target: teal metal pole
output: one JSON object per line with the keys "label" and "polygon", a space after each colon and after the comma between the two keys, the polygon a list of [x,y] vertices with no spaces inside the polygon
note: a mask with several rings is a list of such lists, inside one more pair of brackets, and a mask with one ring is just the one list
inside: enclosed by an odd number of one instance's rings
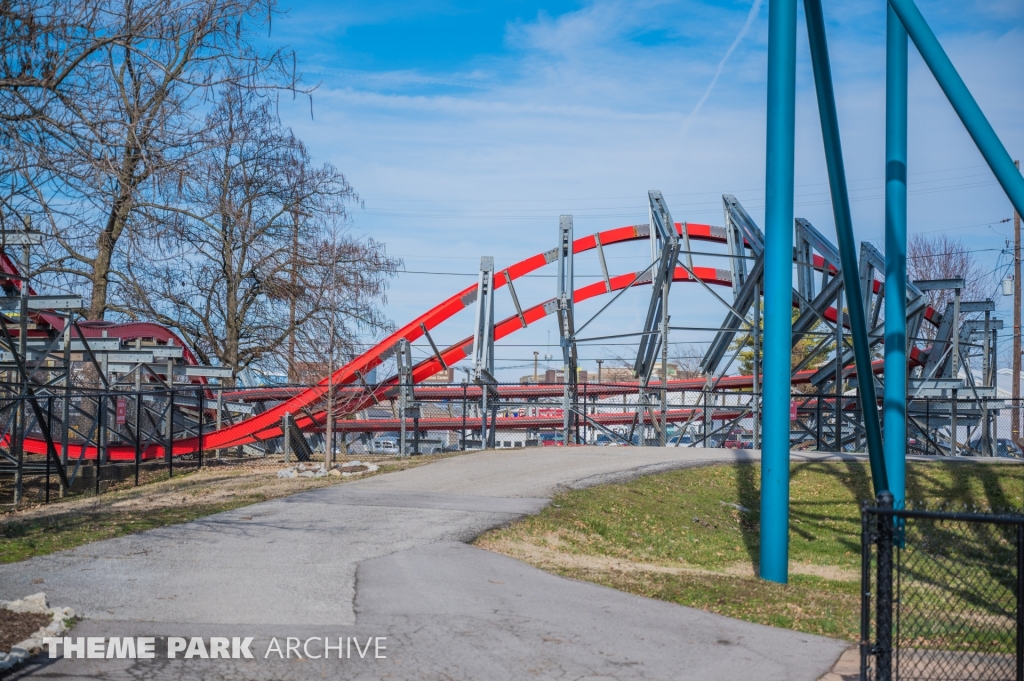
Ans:
{"label": "teal metal pole", "polygon": [[[859,272],[837,113],[827,45],[821,0],[805,0],[804,4],[819,112],[844,284],[858,379],[858,392],[860,399],[874,487],[876,494],[888,488],[881,433],[868,338],[868,331],[860,285]],[[837,357],[841,356],[843,348],[837,348]]]}
{"label": "teal metal pole", "polygon": [[889,0],[889,4],[895,12],[943,91],[1018,213],[1024,213],[1024,179],[1014,165],[1012,160],[917,7],[913,0]]}
{"label": "teal metal pole", "polygon": [[887,7],[886,97],[885,247],[884,396],[884,448],[889,487],[896,508],[903,508],[905,503],[907,377],[906,283],[907,199],[908,55],[908,40],[906,31],[892,8]]}
{"label": "teal metal pole", "polygon": [[795,110],[796,0],[769,0],[768,84],[767,101],[767,138],[764,293],[763,431],[761,468],[760,575],[763,579],[781,583],[788,582],[788,562],[790,397],[793,261]]}

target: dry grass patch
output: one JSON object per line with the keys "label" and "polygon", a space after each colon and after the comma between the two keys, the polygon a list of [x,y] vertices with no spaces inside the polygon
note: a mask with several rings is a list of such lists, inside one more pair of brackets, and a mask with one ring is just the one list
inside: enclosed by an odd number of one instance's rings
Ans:
{"label": "dry grass patch", "polygon": [[[871,496],[868,466],[858,462],[805,462],[791,466],[791,508],[790,585],[776,585],[756,579],[759,546],[759,467],[751,464],[708,466],[648,476],[624,483],[562,493],[541,514],[480,536],[477,545],[524,561],[552,572],[755,622],[851,640],[857,639],[859,603],[860,503]],[[911,463],[908,467],[907,498],[934,505],[940,501],[959,507],[1011,509],[1024,507],[1024,466],[956,462]]]}
{"label": "dry grass patch", "polygon": [[126,535],[181,522],[309,490],[429,463],[434,457],[419,457],[401,460],[381,460],[378,472],[350,478],[329,476],[320,478],[277,478],[277,471],[283,466],[280,461],[245,461],[240,463],[178,471],[169,479],[166,472],[147,473],[139,488],[127,481],[100,495],[81,495],[47,504],[30,505],[17,509],[8,508],[0,514],[0,563],[10,563],[82,545],[94,541]]}

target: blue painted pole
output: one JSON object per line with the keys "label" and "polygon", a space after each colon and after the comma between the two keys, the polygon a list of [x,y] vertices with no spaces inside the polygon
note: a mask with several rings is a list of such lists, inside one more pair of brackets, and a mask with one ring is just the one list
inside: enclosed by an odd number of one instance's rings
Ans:
{"label": "blue painted pole", "polygon": [[897,509],[905,505],[907,358],[906,301],[907,183],[908,40],[906,31],[892,8],[887,7],[886,95],[885,251],[884,392],[884,447],[889,486]]}
{"label": "blue painted pole", "polygon": [[1024,213],[1024,178],[1014,165],[1009,155],[923,17],[913,0],[889,0],[889,4],[895,12],[943,91],[1018,213]]}
{"label": "blue painted pole", "polygon": [[761,467],[760,576],[764,579],[781,583],[788,582],[788,563],[790,396],[792,314],[794,199],[796,17],[796,0],[769,0],[768,90],[767,95],[767,138],[764,294],[763,430]]}
{"label": "blue painted pole", "polygon": [[[856,368],[858,380],[858,387],[873,483],[876,494],[888,488],[868,334],[864,303],[860,290],[859,272],[838,120],[821,0],[805,0],[804,4],[815,84],[839,250]],[[837,358],[843,350],[837,347]]]}

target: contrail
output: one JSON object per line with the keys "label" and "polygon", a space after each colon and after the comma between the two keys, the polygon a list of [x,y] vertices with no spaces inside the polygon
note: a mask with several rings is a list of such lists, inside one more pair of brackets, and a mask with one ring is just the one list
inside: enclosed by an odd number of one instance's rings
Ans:
{"label": "contrail", "polygon": [[754,0],[745,22],[741,29],[719,63],[714,76],[711,82],[702,96],[684,122],[683,126],[683,130],[687,129],[693,119],[699,112],[702,107],[709,97],[719,78],[728,59],[743,39],[754,21],[757,17],[763,0]]}

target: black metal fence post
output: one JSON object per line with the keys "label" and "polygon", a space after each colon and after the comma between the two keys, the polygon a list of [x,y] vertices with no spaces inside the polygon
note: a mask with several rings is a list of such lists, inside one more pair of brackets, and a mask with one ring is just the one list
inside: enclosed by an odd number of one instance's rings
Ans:
{"label": "black metal fence post", "polygon": [[201,388],[198,392],[198,403],[199,407],[198,418],[198,437],[197,435],[198,465],[201,469],[203,465],[204,416],[205,406],[205,390]]}
{"label": "black metal fence post", "polygon": [[101,459],[103,456],[103,448],[105,421],[105,411],[106,407],[105,400],[105,395],[101,394],[98,398],[97,425],[97,445],[94,470],[95,472],[95,494],[100,495],[101,464]]}
{"label": "black metal fence post", "polygon": [[[893,623],[893,516],[881,513],[877,517],[877,569],[876,592],[876,628],[877,644],[875,649],[876,671],[876,681],[892,681]],[[880,508],[888,510],[893,508],[893,496],[887,491],[882,491],[876,499]]]}
{"label": "black metal fence post", "polygon": [[930,414],[931,398],[926,396],[925,400],[926,414],[926,418],[925,422],[926,432],[924,433],[926,450],[926,455],[931,453],[931,440],[928,433],[931,431]]}
{"label": "black metal fence post", "polygon": [[816,450],[822,451],[822,417],[823,413],[822,408],[822,395],[816,395]]}
{"label": "black metal fence post", "polygon": [[707,447],[708,432],[710,431],[708,420],[708,391],[705,389],[702,393],[702,401],[703,417],[702,430],[703,428],[702,446]]}
{"label": "black metal fence post", "polygon": [[417,456],[420,455],[420,450],[419,446],[420,442],[419,415],[419,409],[417,406],[415,413],[416,414],[413,418],[413,427],[414,431],[413,436],[413,455]]}
{"label": "black metal fence post", "polygon": [[[45,500],[45,503],[49,503],[50,499],[50,484],[51,468],[50,453],[47,451],[46,460]],[[46,426],[49,432],[50,440],[53,440],[52,429],[53,397],[51,396],[47,398],[47,421]]]}
{"label": "black metal fence post", "polygon": [[143,408],[142,394],[140,390],[136,396],[135,440],[134,474],[135,482],[135,486],[139,486],[139,478],[141,458],[141,416]]}
{"label": "black metal fence post", "polygon": [[166,451],[166,455],[169,477],[173,477],[173,443],[174,425],[173,421],[174,405],[174,391],[169,389],[168,393],[167,430]]}
{"label": "black metal fence post", "polygon": [[467,411],[467,384],[463,383],[462,415],[462,427],[461,448],[462,452],[466,450],[466,445]]}
{"label": "black metal fence post", "polygon": [[837,387],[835,394],[834,409],[834,420],[833,445],[836,452],[842,451],[842,434],[843,402],[840,388]]}
{"label": "black metal fence post", "polygon": [[1017,563],[1016,590],[1016,681],[1024,681],[1024,524],[1017,524],[1016,529],[1016,537],[1017,541],[1016,552]]}
{"label": "black metal fence post", "polygon": [[871,634],[871,588],[870,569],[872,553],[872,546],[876,540],[871,523],[871,517],[868,512],[869,502],[863,501],[861,508],[861,589],[860,648],[860,681],[868,681],[868,660],[872,653]]}

